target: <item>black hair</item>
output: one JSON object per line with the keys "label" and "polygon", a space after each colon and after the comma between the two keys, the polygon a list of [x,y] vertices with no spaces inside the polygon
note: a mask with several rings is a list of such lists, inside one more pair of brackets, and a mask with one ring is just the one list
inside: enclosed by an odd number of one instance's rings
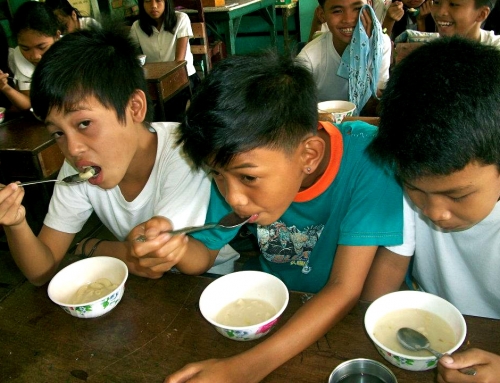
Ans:
{"label": "black hair", "polygon": [[183,122],[180,126],[180,138],[178,142],[183,144],[184,150],[196,166],[200,167],[205,163],[221,166],[227,165],[235,155],[260,147],[283,149],[287,152],[292,152],[307,134],[316,134],[318,116],[316,87],[311,73],[296,60],[286,56],[279,56],[276,52],[268,51],[257,55],[239,56],[232,56],[219,62],[197,88]]}
{"label": "black hair", "polygon": [[42,3],[35,1],[29,1],[20,5],[13,17],[11,27],[13,34],[17,37],[22,30],[34,30],[46,36],[53,37],[57,36],[59,29],[59,22],[55,15]]}
{"label": "black hair", "polygon": [[[163,29],[173,34],[175,27],[177,23],[177,18],[173,4],[171,0],[161,0],[164,1],[165,7],[163,15]],[[139,14],[139,25],[143,32],[150,36],[153,34],[153,28],[156,24],[154,20],[147,14],[144,7],[144,2],[147,0],[138,0]]]}
{"label": "black hair", "polygon": [[474,0],[475,6],[476,10],[477,9],[483,6],[486,6],[490,8],[490,13],[495,6],[497,0]]}
{"label": "black hair", "polygon": [[[45,0],[45,5],[57,16],[56,12],[60,12],[61,15],[68,17],[72,17],[72,13],[74,12],[78,20],[83,17],[80,11],[75,7],[74,8],[68,0]],[[67,34],[67,28],[66,23],[62,21],[58,17],[58,19],[60,25],[60,29],[63,34]]]}
{"label": "black hair", "polygon": [[[125,110],[132,94],[138,89],[143,91],[149,100],[147,86],[143,70],[137,58],[137,49],[129,37],[126,29],[122,24],[112,23],[101,27],[95,26],[69,34],[54,44],[43,56],[33,73],[30,95],[34,114],[44,120],[52,108],[59,110],[69,110],[81,100],[93,96],[103,105],[107,108],[115,110],[119,121],[125,124]],[[148,107],[148,114],[145,121],[151,121],[152,109]]]}
{"label": "black hair", "polygon": [[473,161],[486,165],[494,164],[500,167],[500,65],[500,51],[494,47],[457,36],[440,38],[425,44],[406,57],[394,68],[380,102],[380,123],[379,132],[369,148],[370,152],[378,158],[393,165],[397,174],[405,181],[433,175],[447,175],[460,170]]}
{"label": "black hair", "polygon": [[63,12],[66,16],[72,16],[72,12],[76,12],[75,13],[78,19],[83,17],[80,12],[77,8],[72,6],[71,3],[70,4],[68,0],[45,0],[45,5],[54,12],[55,11],[59,11]]}

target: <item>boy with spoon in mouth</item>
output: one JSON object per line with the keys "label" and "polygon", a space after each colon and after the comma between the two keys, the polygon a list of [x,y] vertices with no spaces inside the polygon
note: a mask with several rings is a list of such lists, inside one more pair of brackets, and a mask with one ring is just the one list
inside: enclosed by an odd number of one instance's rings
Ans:
{"label": "boy with spoon in mouth", "polygon": [[[345,316],[357,302],[377,247],[384,243],[396,244],[402,242],[402,191],[391,173],[373,163],[364,151],[376,132],[376,127],[360,122],[349,122],[336,127],[329,123],[318,124],[316,87],[312,74],[296,60],[269,53],[261,56],[234,56],[221,61],[200,84],[180,128],[180,140],[186,153],[196,166],[207,169],[214,177],[207,221],[215,221],[221,216],[233,210],[240,216],[254,216],[250,229],[257,235],[261,253],[258,267],[281,278],[289,289],[317,293],[277,332],[246,352],[221,360],[209,360],[189,365],[165,379],[168,383],[191,382],[257,382],[313,343]],[[238,230],[194,232],[180,247],[166,238],[149,236],[145,243],[133,242],[135,253],[139,256],[157,253],[158,257],[191,254],[209,267],[219,250],[237,235]],[[147,223],[146,230],[160,232],[169,229],[169,222],[163,218],[157,217]],[[140,235],[143,229],[137,227],[131,234]]]}
{"label": "boy with spoon in mouth", "polygon": [[[155,215],[168,216],[176,227],[199,225],[204,223],[209,196],[210,183],[204,173],[194,171],[180,154],[174,133],[178,123],[150,123],[153,111],[148,106],[147,85],[133,45],[125,32],[121,33],[117,25],[102,29],[98,27],[69,34],[52,46],[43,57],[34,73],[31,91],[31,97],[34,113],[43,120],[65,156],[66,160],[59,174],[59,179],[81,172],[88,166],[96,167],[100,171],[86,182],[74,185],[56,184],[44,224],[37,238],[28,225],[23,204],[24,189],[13,182],[0,191],[0,221],[6,233],[11,254],[21,270],[33,284],[42,285],[53,276],[73,240],[93,211],[118,240],[103,242],[96,238],[87,239],[78,244],[77,253],[85,255],[106,255],[121,259],[126,263],[131,273],[156,279],[175,265],[181,271],[197,273],[199,264],[192,266],[188,257],[172,259],[145,258],[140,259],[131,255],[129,245],[124,241],[132,228],[143,223]],[[185,240],[185,236],[175,236],[171,242],[180,244]]]}

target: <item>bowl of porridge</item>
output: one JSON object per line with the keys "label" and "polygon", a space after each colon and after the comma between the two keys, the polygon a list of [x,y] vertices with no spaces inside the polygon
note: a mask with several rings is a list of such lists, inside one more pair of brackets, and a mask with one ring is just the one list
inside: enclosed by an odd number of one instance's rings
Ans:
{"label": "bowl of porridge", "polygon": [[413,371],[421,371],[434,368],[437,364],[437,358],[426,350],[414,351],[407,350],[399,342],[396,335],[399,328],[408,327],[421,333],[426,336],[430,343],[430,347],[442,353],[451,354],[459,348],[465,339],[467,330],[464,318],[457,308],[447,301],[435,295],[419,291],[397,291],[383,296],[374,301],[366,311],[364,322],[366,331],[378,351],[387,361],[400,368]]}
{"label": "bowl of porridge", "polygon": [[121,300],[124,293],[125,283],[128,277],[128,269],[124,262],[116,258],[100,256],[84,259],[73,263],[60,270],[51,280],[48,287],[48,294],[50,299],[70,315],[80,318],[93,318],[101,316],[113,310]]}
{"label": "bowl of porridge", "polygon": [[256,271],[239,271],[220,277],[207,286],[200,297],[199,304],[200,310],[205,319],[221,334],[230,339],[240,341],[247,341],[257,339],[269,333],[275,325],[287,306],[289,298],[289,293],[284,283],[278,278],[268,273]]}
{"label": "bowl of porridge", "polygon": [[320,116],[320,121],[325,119],[333,123],[337,124],[341,123],[346,116],[352,116],[357,106],[353,102],[338,100],[332,100],[318,103],[318,112]]}

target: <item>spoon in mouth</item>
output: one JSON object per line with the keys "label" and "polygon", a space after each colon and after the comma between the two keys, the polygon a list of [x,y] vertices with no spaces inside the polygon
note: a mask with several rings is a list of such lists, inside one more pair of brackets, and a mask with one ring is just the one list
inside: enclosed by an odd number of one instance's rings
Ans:
{"label": "spoon in mouth", "polygon": [[62,182],[68,184],[75,184],[83,182],[99,174],[100,172],[100,168],[94,166],[84,167],[84,171],[76,174],[71,175],[66,177],[61,180],[56,179],[27,182],[21,183],[17,185],[21,186],[25,186],[44,183],[53,182]]}
{"label": "spoon in mouth", "polygon": [[[252,220],[252,219],[256,219],[257,215],[255,214],[249,217],[239,217],[236,213],[232,212],[223,217],[216,223],[208,223],[204,225],[200,226],[192,226],[170,231],[167,232],[174,235],[177,234],[186,233],[184,234],[200,231],[215,228],[231,229],[239,227]],[[146,242],[147,240],[146,235],[139,235],[134,241],[141,242]]]}
{"label": "spoon in mouth", "polygon": [[[417,331],[406,327],[402,327],[397,332],[397,338],[401,345],[405,348],[411,351],[415,351],[426,350],[433,354],[437,359],[441,359],[445,354],[439,352],[431,348],[429,340],[421,333]],[[465,368],[458,370],[462,373],[466,375],[476,375],[476,370],[473,368]]]}

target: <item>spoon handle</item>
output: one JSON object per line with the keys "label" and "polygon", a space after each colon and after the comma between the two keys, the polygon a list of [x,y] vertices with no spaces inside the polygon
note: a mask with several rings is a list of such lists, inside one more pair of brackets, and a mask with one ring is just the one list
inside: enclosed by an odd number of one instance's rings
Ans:
{"label": "spoon handle", "polygon": [[458,370],[463,374],[471,376],[475,376],[477,373],[476,369],[472,367],[467,367],[469,368],[463,368]]}
{"label": "spoon handle", "polygon": [[37,184],[44,183],[53,182],[57,182],[60,180],[54,179],[50,180],[46,180],[36,181],[26,182],[18,184],[20,186],[25,186]]}
{"label": "spoon handle", "polygon": [[[185,233],[185,234],[204,230],[213,228],[218,226],[218,224],[214,223],[210,223],[205,225],[199,226],[194,226],[186,227],[175,230],[169,231],[165,232],[174,235],[178,234]],[[140,242],[146,242],[147,240],[146,236],[144,235],[139,235],[135,240],[135,241]]]}

